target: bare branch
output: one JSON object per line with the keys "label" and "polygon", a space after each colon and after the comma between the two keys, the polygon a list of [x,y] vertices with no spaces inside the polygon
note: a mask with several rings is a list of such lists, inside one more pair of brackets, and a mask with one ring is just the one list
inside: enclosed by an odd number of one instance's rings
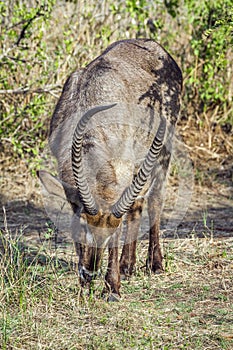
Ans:
{"label": "bare branch", "polygon": [[0,94],[6,95],[9,94],[20,94],[37,93],[49,93],[56,97],[58,97],[53,91],[57,89],[60,91],[62,87],[61,86],[61,85],[51,85],[47,86],[46,86],[34,89],[27,87],[15,89],[1,90],[0,89]]}

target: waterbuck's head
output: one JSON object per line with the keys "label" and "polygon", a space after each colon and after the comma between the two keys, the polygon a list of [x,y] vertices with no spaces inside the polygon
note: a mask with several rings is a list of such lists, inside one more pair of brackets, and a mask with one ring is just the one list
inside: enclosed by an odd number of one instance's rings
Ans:
{"label": "waterbuck's head", "polygon": [[[158,129],[150,148],[136,175],[132,174],[133,182],[120,194],[115,194],[114,202],[110,205],[101,205],[101,201],[97,201],[91,192],[84,169],[82,156],[83,138],[87,124],[94,115],[108,109],[114,108],[116,103],[108,105],[95,107],[89,110],[82,116],[77,125],[73,136],[71,156],[73,175],[76,187],[56,178],[44,171],[40,171],[39,176],[44,186],[49,193],[58,196],[66,197],[67,201],[71,204],[73,212],[72,227],[72,232],[77,252],[79,256],[79,271],[82,282],[89,282],[97,272],[99,270],[103,253],[105,248],[109,244],[114,244],[114,234],[116,236],[121,225],[123,216],[131,207],[146,183],[151,173],[159,153],[163,145],[166,128],[166,122],[165,118],[161,117]],[[97,178],[97,182],[102,180]]]}

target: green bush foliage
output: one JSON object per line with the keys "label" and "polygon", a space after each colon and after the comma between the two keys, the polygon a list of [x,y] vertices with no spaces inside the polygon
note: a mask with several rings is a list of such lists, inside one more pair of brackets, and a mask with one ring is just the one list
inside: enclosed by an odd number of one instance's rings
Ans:
{"label": "green bush foliage", "polygon": [[[65,80],[74,69],[85,65],[102,51],[107,45],[116,40],[139,37],[148,37],[156,40],[166,47],[180,65],[184,76],[183,118],[187,119],[197,119],[200,125],[206,122],[228,125],[228,130],[232,130],[233,120],[232,95],[233,85],[232,51],[233,35],[233,12],[231,0],[209,0],[159,1],[139,0],[113,1],[91,0],[87,2],[83,0],[72,1],[52,0],[10,0],[0,3],[1,22],[0,27],[1,48],[0,57],[0,108],[1,118],[0,122],[1,152],[5,157],[22,157],[34,163],[44,146],[47,135],[48,122]],[[36,168],[40,164],[33,163]]]}
{"label": "green bush foliage", "polygon": [[189,21],[192,26],[191,34],[190,47],[191,54],[196,64],[185,67],[189,75],[187,82],[187,89],[191,92],[186,96],[188,104],[192,101],[193,107],[198,113],[207,112],[213,113],[214,109],[220,109],[217,121],[225,122],[228,121],[233,125],[233,120],[232,109],[230,105],[232,101],[232,85],[230,87],[232,75],[232,64],[233,26],[233,8],[231,0],[217,1],[203,1],[197,2],[191,0],[187,1],[189,14]]}

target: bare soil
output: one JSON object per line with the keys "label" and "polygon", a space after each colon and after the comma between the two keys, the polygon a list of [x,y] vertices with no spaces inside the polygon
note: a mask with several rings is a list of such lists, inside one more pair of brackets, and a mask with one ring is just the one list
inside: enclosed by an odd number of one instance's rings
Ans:
{"label": "bare soil", "polygon": [[[202,179],[196,180],[192,194],[192,198],[188,209],[182,221],[177,226],[170,229],[166,227],[165,223],[170,214],[169,201],[173,201],[172,193],[176,191],[176,184],[171,181],[168,182],[168,200],[165,205],[161,229],[161,234],[162,238],[182,238],[191,237],[196,234],[199,237],[211,236],[215,238],[233,237],[233,169],[231,163],[218,170],[203,172]],[[0,202],[1,206],[0,225],[0,229],[8,228],[13,233],[18,233],[23,232],[28,242],[39,244],[52,224],[50,219],[47,215],[43,205],[43,200],[40,190],[39,180],[31,175],[27,164],[23,161],[12,164],[12,161],[5,159],[1,164],[1,189]],[[70,233],[60,231],[56,237],[56,244],[63,244],[71,241]],[[148,227],[146,217],[142,221],[142,229],[141,236],[146,239],[148,235]]]}

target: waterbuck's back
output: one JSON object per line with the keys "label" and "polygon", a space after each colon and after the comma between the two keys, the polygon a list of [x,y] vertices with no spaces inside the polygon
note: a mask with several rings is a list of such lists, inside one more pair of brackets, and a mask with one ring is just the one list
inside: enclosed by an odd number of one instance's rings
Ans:
{"label": "waterbuck's back", "polygon": [[114,202],[119,195],[132,181],[133,177],[150,146],[159,124],[160,116],[165,117],[169,125],[175,125],[179,109],[179,97],[181,89],[181,72],[173,59],[162,47],[152,40],[141,39],[121,41],[113,44],[85,68],[72,74],[65,84],[62,95],[57,105],[51,122],[50,137],[50,146],[58,161],[60,177],[69,184],[74,185],[74,181],[71,160],[71,150],[73,134],[76,126],[83,114],[92,107],[117,102],[117,106],[110,110],[96,114],[89,123],[83,139],[83,164],[93,195],[109,203]]}

